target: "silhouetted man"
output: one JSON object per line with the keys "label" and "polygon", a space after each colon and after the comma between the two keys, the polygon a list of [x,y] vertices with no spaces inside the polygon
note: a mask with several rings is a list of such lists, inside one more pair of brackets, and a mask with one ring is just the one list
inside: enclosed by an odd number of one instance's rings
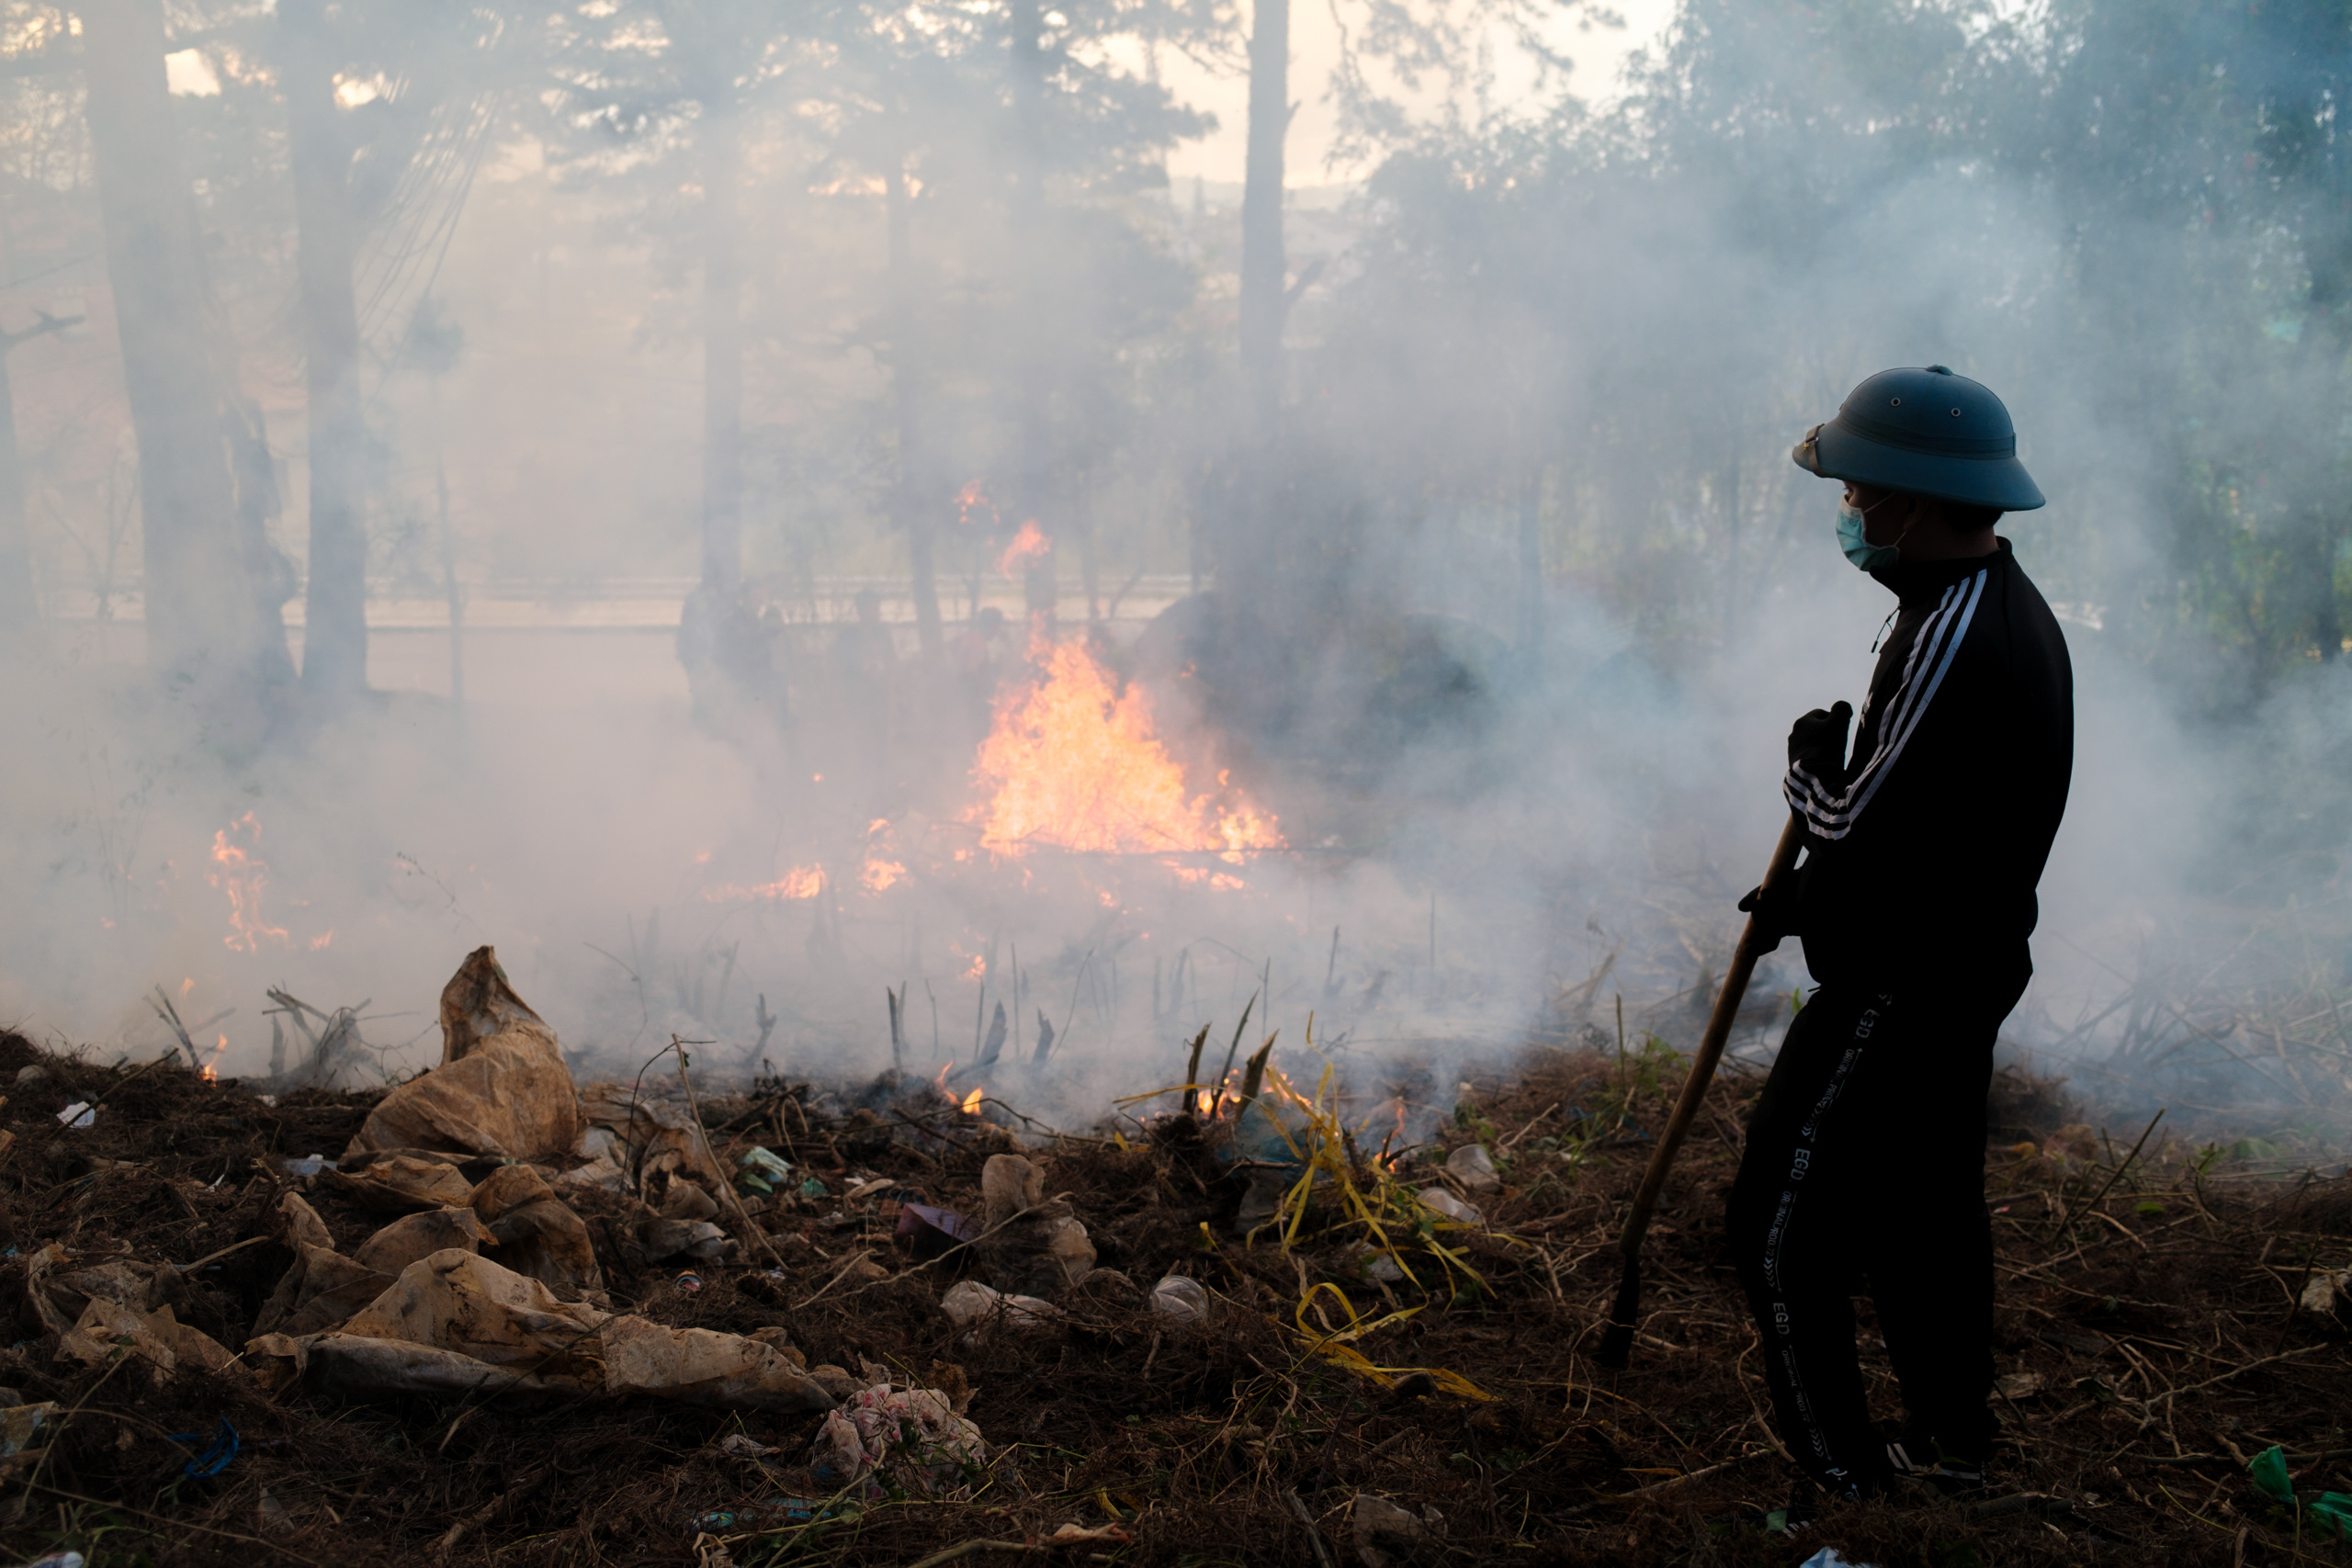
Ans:
{"label": "silhouetted man", "polygon": [[[1939,366],[1873,375],[1794,448],[1799,467],[1846,482],[1837,528],[1844,556],[1898,597],[1848,756],[1849,705],[1806,713],[1790,732],[1784,795],[1805,829],[1805,863],[1767,899],[1745,899],[1770,937],[1796,935],[1817,986],[1790,1028],[1752,1122],[1728,1213],[1732,1246],[1760,1334],[1779,1431],[1791,1454],[1817,1483],[1848,1496],[1871,1494],[1898,1473],[1921,1474],[1946,1491],[1980,1485],[1997,1427],[1990,1409],[1993,1257],[1983,1185],[1986,1102],[1996,1029],[2028,983],[2037,884],[2063,814],[2070,778],[2073,721],[2070,661],[2057,621],[1993,526],[2002,512],[2040,508],[2044,499],[2017,458],[2010,416],[1993,392]],[[1906,1407],[1899,1434],[1871,1426],[1858,1363],[1852,1294],[1870,1293]]]}

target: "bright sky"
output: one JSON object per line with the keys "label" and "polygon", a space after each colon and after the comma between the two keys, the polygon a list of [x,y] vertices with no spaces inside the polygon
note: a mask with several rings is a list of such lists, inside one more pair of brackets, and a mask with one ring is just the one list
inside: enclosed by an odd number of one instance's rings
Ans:
{"label": "bright sky", "polygon": [[[1335,130],[1332,111],[1325,100],[1330,71],[1340,53],[1340,23],[1333,15],[1335,6],[1348,17],[1351,0],[1292,0],[1291,97],[1299,106],[1286,142],[1286,184],[1295,188],[1357,177],[1370,171],[1326,168]],[[1180,184],[1199,175],[1214,182],[1240,182],[1244,177],[1247,110],[1247,79],[1212,75],[1180,55],[1162,54],[1162,78],[1181,99],[1216,115],[1220,127],[1208,138],[1181,145],[1169,156],[1169,175]],[[1613,7],[1624,18],[1625,27],[1578,31],[1573,24],[1560,28],[1556,42],[1576,62],[1570,86],[1589,103],[1606,102],[1617,95],[1619,72],[1631,51],[1655,41],[1671,18],[1675,0],[1617,0]],[[1510,90],[1510,73],[1502,73],[1506,96]]]}

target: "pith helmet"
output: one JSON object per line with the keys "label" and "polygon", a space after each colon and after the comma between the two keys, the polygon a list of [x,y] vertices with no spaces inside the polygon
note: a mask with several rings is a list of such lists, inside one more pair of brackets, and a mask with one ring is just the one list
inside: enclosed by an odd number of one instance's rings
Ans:
{"label": "pith helmet", "polygon": [[1989,389],[1942,366],[1886,370],[1864,379],[1847,396],[1836,418],[1807,432],[1792,454],[1797,466],[1817,475],[1934,499],[2009,512],[2043,507],[2044,496],[2017,457],[2015,430],[2006,407]]}

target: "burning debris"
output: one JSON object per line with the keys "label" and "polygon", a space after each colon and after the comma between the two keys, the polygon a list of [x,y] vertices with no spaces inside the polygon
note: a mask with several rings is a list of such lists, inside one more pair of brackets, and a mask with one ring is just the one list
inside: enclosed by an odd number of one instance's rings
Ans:
{"label": "burning debris", "polygon": [[1037,845],[1102,854],[1177,854],[1207,852],[1239,865],[1250,852],[1283,846],[1275,820],[1254,806],[1220,773],[1216,792],[1194,795],[1158,734],[1149,696],[1139,683],[1117,690],[1110,674],[1081,642],[1039,638],[1032,649],[1035,681],[1011,689],[999,700],[993,728],[980,748],[973,775],[988,797],[969,813],[986,850],[1016,856]]}
{"label": "burning debris", "polygon": [[1172,1052],[1170,1077],[1086,1133],[1053,1134],[949,1073],[816,1090],[767,1075],[741,1092],[697,1084],[680,1048],[631,1080],[573,1085],[552,1032],[481,949],[444,990],[442,1065],[384,1093],[301,1087],[306,1059],[265,1095],[203,1077],[189,1056],[108,1070],[0,1037],[0,1066],[17,1077],[0,1145],[0,1216],[17,1249],[0,1270],[25,1338],[0,1355],[6,1479],[28,1503],[0,1542],[209,1562],[226,1540],[313,1562],[773,1561],[912,1562],[1091,1541],[1142,1562],[1201,1553],[1369,1563],[1544,1551],[1569,1559],[1679,1562],[1729,1529],[1765,1559],[1836,1543],[1851,1561],[1917,1561],[1959,1541],[1987,1559],[2186,1561],[2218,1521],[2259,1562],[2326,1527],[2327,1441],[2346,1393],[2342,1177],[2280,1181],[2278,1168],[2150,1136],[2104,1139],[2044,1085],[2002,1080],[1991,1191],[2007,1277],[1999,1337],[2011,1490],[1991,1503],[1835,1511],[1786,1549],[1766,1529],[1782,1486],[1770,1434],[1753,1414],[1751,1338],[1712,1235],[1753,1078],[1719,1081],[1663,1204],[1634,1367],[1611,1375],[1589,1359],[1614,1271],[1596,1265],[1679,1073],[1672,1053],[1536,1055],[1516,1080],[1484,1080],[1438,1107],[1411,1087],[1293,1077],[1271,1036],[1243,1057],[1249,1014],[1214,1055],[1204,1029]]}

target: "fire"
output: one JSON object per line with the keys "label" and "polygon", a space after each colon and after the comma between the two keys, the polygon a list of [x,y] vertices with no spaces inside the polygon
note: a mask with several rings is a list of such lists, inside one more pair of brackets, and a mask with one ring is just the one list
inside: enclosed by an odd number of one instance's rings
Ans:
{"label": "fire", "polygon": [[999,574],[1008,577],[1019,576],[1030,565],[1046,556],[1052,548],[1052,539],[1042,529],[1035,518],[1025,521],[999,559],[998,566]]}
{"label": "fire", "polygon": [[218,1037],[218,1041],[211,1057],[200,1069],[201,1080],[207,1083],[218,1082],[217,1066],[228,1048],[228,1042],[224,1033]]}
{"label": "fire", "polygon": [[869,856],[864,865],[860,879],[862,885],[871,892],[882,892],[905,877],[906,868],[903,863],[883,859],[878,856]]}
{"label": "fire", "polygon": [[982,845],[999,853],[1018,854],[1033,842],[1106,853],[1214,852],[1238,863],[1245,851],[1282,846],[1276,821],[1228,789],[1218,797],[1189,795],[1182,771],[1157,735],[1148,696],[1139,685],[1119,694],[1107,672],[1079,642],[1050,643],[1041,637],[1032,648],[1032,661],[1045,671],[1034,685],[1008,692],[999,702],[993,727],[976,759],[975,776],[990,796],[966,818],[980,824]]}
{"label": "fire", "polygon": [[948,1099],[955,1098],[946,1089],[946,1081],[954,1065],[953,1058],[940,1071],[935,1080],[935,1085],[942,1096]]}
{"label": "fire", "polygon": [[960,1101],[960,1110],[964,1114],[977,1115],[980,1112],[983,1098],[983,1090],[976,1087]]}
{"label": "fire", "polygon": [[817,897],[825,885],[821,866],[809,865],[792,868],[776,882],[747,887],[731,884],[703,890],[702,897],[707,902],[756,901],[802,901]]}
{"label": "fire", "polygon": [[978,527],[982,533],[992,533],[1001,518],[998,510],[986,495],[980,479],[974,478],[962,487],[957,495],[958,526],[967,529]]}
{"label": "fire", "polygon": [[[260,913],[262,892],[267,882],[267,865],[252,852],[257,849],[260,831],[255,814],[250,810],[228,828],[216,831],[212,858],[218,869],[208,875],[211,886],[223,891],[230,901],[232,933],[222,939],[230,949],[256,953],[264,938],[284,944],[289,940],[287,930],[267,925]],[[230,842],[232,833],[241,833],[243,844]]]}
{"label": "fire", "polygon": [[309,946],[310,950],[314,952],[325,950],[330,947],[335,934],[334,929],[330,928],[326,932],[311,940]]}

